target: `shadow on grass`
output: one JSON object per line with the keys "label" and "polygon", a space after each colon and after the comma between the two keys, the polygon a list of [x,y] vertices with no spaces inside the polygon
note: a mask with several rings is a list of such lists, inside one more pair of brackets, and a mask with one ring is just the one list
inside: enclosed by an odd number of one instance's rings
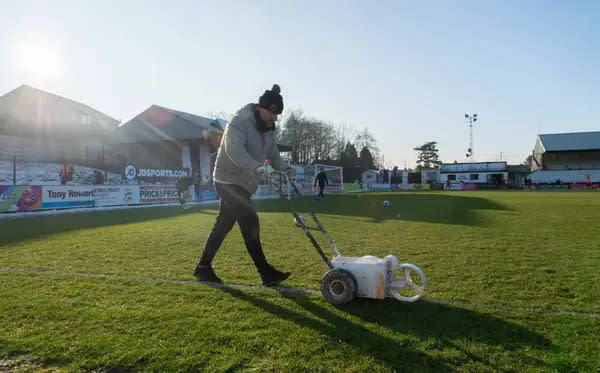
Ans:
{"label": "shadow on grass", "polygon": [[96,211],[82,213],[47,215],[37,215],[33,213],[30,217],[0,221],[1,232],[0,239],[0,245],[34,239],[38,239],[46,236],[64,232],[84,229],[142,222],[152,220],[169,218],[199,213],[216,216],[217,206],[197,206],[185,205],[186,209],[180,206],[157,207]]}
{"label": "shadow on grass", "polygon": [[[300,294],[281,293],[282,296],[292,301],[316,318],[308,318],[302,314],[232,288],[222,287],[218,289],[238,299],[248,302],[281,319],[292,322],[303,327],[313,329],[328,337],[334,344],[343,341],[363,354],[368,355],[392,368],[413,371],[455,372],[465,359],[478,362],[495,371],[506,370],[487,359],[458,345],[453,340],[460,339],[478,342],[476,349],[481,350],[481,344],[486,344],[492,351],[498,348],[518,352],[529,346],[546,346],[550,343],[546,338],[522,327],[492,316],[449,306],[436,304],[424,301],[416,304],[403,304],[396,301],[380,301],[356,300],[341,309],[367,322],[376,324],[393,332],[418,338],[418,343],[428,343],[424,350],[433,351],[453,350],[461,352],[461,358],[447,358],[431,356],[415,348],[412,341],[403,344],[393,338],[374,332],[335,313],[314,302],[310,298]],[[540,360],[519,355],[519,362],[544,369],[548,368],[546,363]]]}
{"label": "shadow on grass", "polygon": [[[365,217],[371,218],[375,223],[390,219],[398,219],[398,213],[402,220],[449,224],[474,225],[485,225],[485,221],[474,211],[479,210],[509,210],[504,205],[479,197],[472,197],[431,193],[376,193],[374,194],[340,194],[329,196],[324,200],[318,201],[310,197],[294,199],[292,203],[298,211],[309,211],[314,210],[317,214],[324,213],[339,219],[347,219]],[[216,216],[216,206],[194,206],[188,205],[184,207],[176,206],[108,211],[97,211],[79,214],[35,215],[27,218],[1,221],[2,233],[0,237],[0,245],[40,238],[50,235],[68,231],[141,222],[199,213]],[[258,212],[287,212],[287,204],[281,200],[263,200],[256,203]],[[385,209],[382,202],[387,199],[393,204]],[[309,225],[312,221],[308,217]]]}
{"label": "shadow on grass", "polygon": [[[504,371],[502,367],[496,365],[484,356],[459,345],[454,341],[461,340],[474,341],[495,348],[499,347],[503,350],[519,353],[518,362],[529,367],[537,367],[545,370],[550,367],[543,361],[520,353],[532,347],[542,349],[551,347],[551,341],[539,334],[518,325],[487,314],[456,307],[429,302],[424,300],[414,303],[403,303],[390,299],[381,300],[363,299],[357,299],[344,307],[344,311],[359,317],[362,321],[375,323],[399,333],[412,335],[422,340],[434,339],[435,343],[429,349],[437,349],[450,348],[460,351],[472,361],[476,361],[495,371]],[[298,304],[304,304],[312,307],[310,301],[299,297]]]}
{"label": "shadow on grass", "polygon": [[320,319],[308,318],[302,314],[233,288],[227,287],[219,287],[218,289],[238,299],[252,304],[277,317],[294,323],[302,327],[313,329],[325,335],[335,344],[342,341],[355,348],[364,354],[371,356],[390,367],[403,367],[410,371],[419,371],[406,364],[411,361],[421,368],[426,367],[429,371],[442,372],[456,372],[450,365],[434,359],[421,352],[408,347],[403,347],[390,338],[380,335],[335,314],[311,302],[307,298],[300,295],[291,296],[286,293],[286,297],[294,301]]}
{"label": "shadow on grass", "polygon": [[[476,214],[476,210],[510,210],[509,208],[499,203],[484,198],[436,193],[397,193],[351,194],[337,194],[319,201],[309,197],[292,200],[292,205],[299,213],[313,211],[319,214],[337,215],[337,218],[358,217],[371,218],[375,223],[390,219],[396,219],[444,224],[465,225],[486,225],[480,215]],[[286,204],[278,200],[267,200],[258,202],[257,207],[260,212],[288,212]],[[385,200],[391,201],[391,205],[387,207],[382,206]]]}

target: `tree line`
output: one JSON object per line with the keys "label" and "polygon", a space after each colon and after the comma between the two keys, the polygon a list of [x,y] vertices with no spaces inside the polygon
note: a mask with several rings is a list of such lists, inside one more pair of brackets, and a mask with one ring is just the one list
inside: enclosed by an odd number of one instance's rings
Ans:
{"label": "tree line", "polygon": [[[359,131],[347,124],[334,125],[333,123],[307,116],[301,108],[291,111],[277,130],[279,142],[291,147],[290,157],[292,162],[298,164],[325,164],[357,169],[362,171],[377,169],[391,168],[384,164],[384,156],[380,152],[374,135],[365,127]],[[415,170],[438,168],[442,163],[439,157],[439,152],[436,141],[429,141],[414,148],[418,155]],[[221,112],[219,113],[208,113],[209,117],[232,119],[231,115]],[[392,174],[397,174],[399,170],[398,166],[394,166]]]}
{"label": "tree line", "polygon": [[288,114],[278,133],[280,142],[291,147],[290,158],[293,163],[304,164],[313,164],[317,163],[341,166],[345,168],[358,168],[362,170],[375,169],[383,167],[379,151],[375,137],[366,127],[359,131],[346,124],[335,125],[329,122],[307,116],[300,108]]}

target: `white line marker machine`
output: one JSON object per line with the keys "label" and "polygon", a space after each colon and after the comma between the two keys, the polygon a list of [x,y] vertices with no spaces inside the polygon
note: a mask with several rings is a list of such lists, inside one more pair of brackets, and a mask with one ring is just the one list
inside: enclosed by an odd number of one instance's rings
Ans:
{"label": "white line marker machine", "polygon": [[[294,217],[294,224],[302,229],[322,258],[328,268],[328,272],[323,276],[321,286],[321,293],[328,302],[337,305],[345,304],[355,297],[382,299],[388,297],[407,302],[413,302],[419,300],[423,295],[427,279],[421,269],[412,264],[404,263],[400,264],[396,256],[388,254],[384,259],[373,256],[353,257],[343,256],[321,224],[314,212],[309,213],[319,230],[326,238],[336,255],[332,260],[328,258],[310,231],[303,216],[298,215],[291,205],[290,199],[283,191],[283,185],[287,183],[298,196],[303,196],[293,181],[285,172],[273,172],[273,176],[279,176],[279,182],[276,188],[282,198],[287,200],[288,208]],[[275,183],[275,178],[271,179]]]}

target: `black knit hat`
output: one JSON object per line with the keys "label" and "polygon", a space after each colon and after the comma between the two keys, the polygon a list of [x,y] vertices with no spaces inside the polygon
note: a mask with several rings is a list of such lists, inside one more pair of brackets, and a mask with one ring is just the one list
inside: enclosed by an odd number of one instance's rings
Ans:
{"label": "black knit hat", "polygon": [[263,95],[259,99],[259,107],[263,108],[268,110],[271,105],[276,105],[276,114],[281,114],[284,106],[282,97],[280,94],[280,88],[278,84],[274,84],[271,90],[266,90]]}

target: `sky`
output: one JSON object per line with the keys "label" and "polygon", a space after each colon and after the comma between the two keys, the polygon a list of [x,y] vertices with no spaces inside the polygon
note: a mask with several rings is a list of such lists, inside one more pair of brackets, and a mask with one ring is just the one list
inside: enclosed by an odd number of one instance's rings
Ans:
{"label": "sky", "polygon": [[375,137],[386,166],[414,167],[417,155],[413,148],[429,141],[437,141],[442,162],[464,161],[469,142],[469,130],[464,113],[477,113],[479,118],[473,127],[474,161],[506,160],[511,164],[521,164],[532,150],[538,133],[600,131],[600,76],[598,65],[600,54],[600,1],[375,1],[182,1],[2,1],[0,16],[0,95],[25,84],[81,102],[125,122],[154,104],[201,115],[222,112],[232,114],[247,103],[253,102],[274,83],[281,85],[286,111],[301,108],[307,115],[336,124],[345,124],[359,131],[366,126]]}

